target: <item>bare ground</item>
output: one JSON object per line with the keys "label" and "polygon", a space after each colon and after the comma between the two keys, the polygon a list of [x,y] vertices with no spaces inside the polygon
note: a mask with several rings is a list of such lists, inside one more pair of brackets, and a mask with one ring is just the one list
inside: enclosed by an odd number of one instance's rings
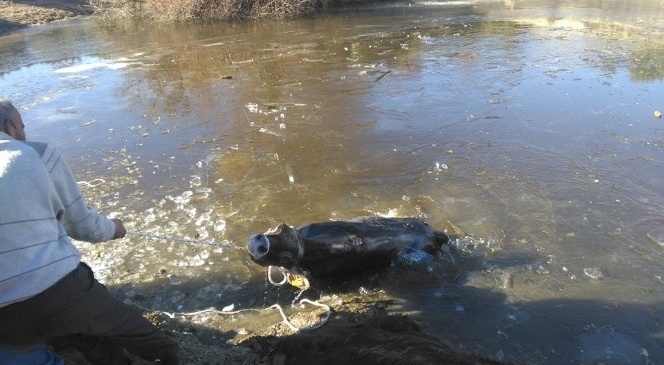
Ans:
{"label": "bare ground", "polygon": [[[225,338],[220,330],[200,325],[186,314],[174,314],[159,312],[146,312],[145,317],[172,336],[179,342],[184,354],[186,365],[265,365],[272,364],[270,349],[279,339],[297,333],[283,320],[273,320],[274,317],[264,322],[260,329],[238,340],[231,337]],[[304,311],[286,316],[290,324],[300,326],[305,332],[321,326],[336,324],[364,323],[386,316],[386,309],[390,302],[389,300],[364,300],[358,298],[342,302],[338,300],[327,310]],[[76,350],[70,348],[58,350],[67,365],[90,365]],[[158,365],[159,363],[152,363],[130,354],[133,365]],[[256,309],[257,312],[277,311],[272,308]],[[250,315],[248,309],[243,315]]]}

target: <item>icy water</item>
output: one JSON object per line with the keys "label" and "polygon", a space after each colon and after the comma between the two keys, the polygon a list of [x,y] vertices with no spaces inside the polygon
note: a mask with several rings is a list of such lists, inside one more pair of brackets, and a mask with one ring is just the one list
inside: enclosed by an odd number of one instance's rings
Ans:
{"label": "icy water", "polygon": [[[86,19],[26,29],[0,36],[0,93],[21,108],[29,139],[48,140],[58,145],[74,170],[89,201],[103,213],[122,218],[133,236],[103,245],[78,244],[100,279],[129,303],[156,310],[189,313],[211,307],[221,310],[262,309],[276,302],[288,305],[298,292],[292,288],[267,285],[265,269],[251,263],[244,248],[249,235],[283,222],[296,226],[315,221],[373,215],[422,217],[435,227],[453,232],[458,239],[430,267],[392,268],[383,273],[303,296],[327,302],[338,300],[394,300],[389,311],[409,313],[426,325],[425,330],[470,350],[498,358],[542,364],[664,364],[664,119],[655,116],[664,106],[664,4],[658,1],[457,1],[388,3],[289,22],[179,24],[119,23]],[[231,342],[281,320],[262,311],[243,311],[228,320],[215,314],[189,318],[205,327],[220,329]]]}

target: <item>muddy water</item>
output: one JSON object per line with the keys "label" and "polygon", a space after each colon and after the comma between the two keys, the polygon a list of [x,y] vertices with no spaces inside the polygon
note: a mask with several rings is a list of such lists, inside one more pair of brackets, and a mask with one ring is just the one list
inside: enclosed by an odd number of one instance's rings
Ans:
{"label": "muddy water", "polygon": [[[654,117],[664,109],[664,6],[657,1],[512,1],[391,3],[342,11],[299,21],[225,24],[155,24],[81,20],[22,30],[0,37],[0,93],[20,106],[30,139],[52,141],[65,153],[89,201],[105,213],[122,218],[134,236],[100,246],[78,245],[101,279],[127,302],[156,310],[191,313],[205,308],[260,309],[277,302],[288,305],[297,293],[293,288],[267,286],[264,269],[251,264],[244,249],[248,236],[282,221],[292,225],[371,214],[422,217],[438,228],[454,232],[458,240],[429,267],[393,268],[385,273],[306,295],[323,301],[392,299],[391,311],[409,313],[426,324],[426,330],[470,350],[504,359],[547,364],[663,364],[664,356],[664,120]],[[194,319],[235,341],[280,319],[248,310],[228,319],[215,315]]]}

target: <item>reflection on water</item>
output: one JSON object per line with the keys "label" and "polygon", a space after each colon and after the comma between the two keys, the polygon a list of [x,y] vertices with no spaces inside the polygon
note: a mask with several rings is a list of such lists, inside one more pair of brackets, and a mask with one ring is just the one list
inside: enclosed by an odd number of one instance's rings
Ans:
{"label": "reflection on water", "polygon": [[[22,108],[29,138],[50,140],[60,146],[81,181],[81,188],[100,210],[125,219],[129,231],[180,239],[151,239],[137,235],[104,246],[79,245],[98,274],[130,302],[160,310],[191,311],[209,307],[259,308],[277,301],[289,302],[296,295],[287,288],[265,288],[264,270],[249,262],[244,246],[248,236],[282,221],[292,225],[364,215],[419,216],[459,237],[454,248],[429,269],[392,269],[369,284],[351,283],[343,290],[347,296],[385,296],[399,300],[392,310],[408,312],[429,324],[427,330],[469,349],[508,360],[587,364],[643,364],[664,362],[663,300],[664,206],[663,122],[653,112],[664,109],[664,6],[655,1],[594,1],[517,1],[393,3],[290,22],[179,24],[114,23],[86,20],[23,30],[0,37],[2,93]],[[245,314],[241,322],[207,323],[246,334],[269,319]]]}

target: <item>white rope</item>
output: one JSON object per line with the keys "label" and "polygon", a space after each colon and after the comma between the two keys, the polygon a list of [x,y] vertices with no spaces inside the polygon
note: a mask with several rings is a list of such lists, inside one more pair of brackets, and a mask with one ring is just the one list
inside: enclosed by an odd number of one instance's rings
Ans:
{"label": "white rope", "polygon": [[[175,313],[159,311],[173,320],[177,316],[188,317],[206,313],[213,313],[223,315],[235,314],[247,311],[259,311],[262,309],[248,309],[233,311],[222,311],[211,308],[199,311],[183,313]],[[300,300],[299,304],[303,304],[306,303],[325,309],[326,313],[324,319],[319,323],[306,329],[316,329],[325,325],[328,321],[331,315],[331,309],[328,305],[315,301],[310,300],[305,298],[305,299]],[[303,329],[295,325],[289,320],[282,308],[279,304],[274,304],[266,309],[274,308],[278,310],[282,318],[282,320],[289,328],[295,332],[301,331],[299,330]]]}
{"label": "white rope", "polygon": [[280,286],[284,285],[287,281],[287,276],[284,272],[282,268],[279,268],[281,273],[283,277],[283,279],[281,282],[277,282],[272,279],[272,272],[273,266],[269,266],[268,269],[267,275],[268,281],[272,284],[276,286]]}
{"label": "white rope", "polygon": [[[318,324],[314,326],[306,328],[309,329],[316,329],[321,327],[326,324],[329,319],[331,315],[331,308],[327,305],[321,303],[317,301],[312,301],[308,299],[302,299],[298,304],[308,303],[317,306],[326,310],[326,315],[324,319]],[[279,312],[282,317],[284,323],[288,325],[294,332],[298,332],[301,328],[296,326],[288,319],[283,310],[279,304],[275,304],[268,308],[276,308]]]}
{"label": "white rope", "polygon": [[331,315],[331,309],[328,305],[321,303],[317,301],[312,301],[308,299],[305,298],[300,301],[300,304],[304,303],[308,303],[315,306],[325,309],[326,313],[325,317],[320,323],[315,326],[308,328],[311,329],[316,329],[321,327],[327,323]]}
{"label": "white rope", "polygon": [[284,323],[285,323],[295,332],[299,331],[299,328],[291,323],[288,319],[283,310],[279,304],[275,304],[268,308],[274,308],[278,309],[279,312],[282,317]]}
{"label": "white rope", "polygon": [[105,183],[107,182],[103,179],[99,178],[95,178],[89,182],[87,181],[80,181],[76,183],[83,185],[86,185],[90,187],[96,187]]}
{"label": "white rope", "polygon": [[201,314],[209,313],[222,314],[226,315],[229,314],[235,314],[247,311],[255,311],[260,309],[248,309],[233,311],[222,311],[212,308],[206,309],[194,312],[188,312],[180,313],[159,311],[173,320],[177,315],[185,317],[195,316]]}

